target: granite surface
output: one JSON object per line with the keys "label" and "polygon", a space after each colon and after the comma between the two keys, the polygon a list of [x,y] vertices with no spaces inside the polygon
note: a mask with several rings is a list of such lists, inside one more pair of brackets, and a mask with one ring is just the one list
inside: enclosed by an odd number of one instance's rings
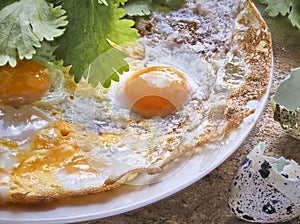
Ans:
{"label": "granite surface", "polygon": [[[227,204],[228,191],[233,177],[239,165],[244,157],[249,153],[251,149],[261,141],[266,142],[266,154],[274,156],[279,156],[283,155],[287,158],[292,158],[299,163],[300,161],[300,141],[286,135],[281,129],[278,123],[273,120],[273,115],[270,102],[269,100],[264,111],[255,127],[246,140],[232,156],[207,176],[185,189],[171,196],[160,201],[139,209],[119,215],[98,220],[93,220],[80,223],[83,224],[95,224],[99,223],[103,224],[152,223],[167,223],[171,224],[180,223],[182,224],[187,223],[219,223],[234,223],[238,224],[247,223],[236,218],[231,212]],[[282,80],[289,74],[291,69],[300,66],[300,30],[291,26],[288,18],[280,17],[275,19],[265,17],[272,34],[274,54],[274,79],[272,85],[271,96]],[[300,218],[287,222],[293,224],[300,223]]]}

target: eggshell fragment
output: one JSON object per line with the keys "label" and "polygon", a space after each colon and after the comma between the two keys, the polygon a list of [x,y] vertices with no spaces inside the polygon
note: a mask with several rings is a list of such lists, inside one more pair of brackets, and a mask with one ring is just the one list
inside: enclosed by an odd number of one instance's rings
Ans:
{"label": "eggshell fragment", "polygon": [[295,68],[297,69],[292,70],[291,74],[284,80],[282,82],[277,89],[272,99],[272,105],[274,113],[274,119],[279,122],[284,131],[288,134],[295,138],[300,139],[300,131],[299,127],[300,123],[300,93],[299,89],[300,83],[300,68]]}
{"label": "eggshell fragment", "polygon": [[229,206],[235,215],[239,218],[250,222],[267,223],[284,222],[300,216],[300,167],[294,160],[287,160],[282,157],[278,159],[265,156],[263,154],[265,147],[265,143],[261,143],[252,150],[244,160],[238,170],[233,180],[229,193]]}

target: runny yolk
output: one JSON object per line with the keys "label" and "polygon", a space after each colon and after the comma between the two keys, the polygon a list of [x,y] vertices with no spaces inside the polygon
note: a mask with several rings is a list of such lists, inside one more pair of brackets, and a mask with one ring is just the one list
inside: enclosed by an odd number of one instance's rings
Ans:
{"label": "runny yolk", "polygon": [[40,99],[44,95],[45,95],[51,86],[53,80],[53,76],[47,67],[35,61],[31,60],[19,60],[15,68],[8,65],[0,66],[0,102],[16,106],[23,104],[27,104]]}
{"label": "runny yolk", "polygon": [[184,75],[177,70],[171,67],[165,66],[152,66],[138,71],[132,75],[126,82],[125,93],[129,101],[130,107],[133,111],[141,115],[146,118],[150,118],[155,116],[159,116],[164,117],[178,110],[190,99],[191,95]]}

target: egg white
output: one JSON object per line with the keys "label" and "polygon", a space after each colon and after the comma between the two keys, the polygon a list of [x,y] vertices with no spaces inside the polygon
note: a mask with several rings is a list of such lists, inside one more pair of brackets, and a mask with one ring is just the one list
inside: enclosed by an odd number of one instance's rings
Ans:
{"label": "egg white", "polygon": [[[207,129],[210,125],[209,114],[214,104],[218,106],[226,102],[219,97],[218,102],[211,102],[211,96],[215,82],[216,72],[211,63],[202,59],[195,53],[183,53],[165,56],[157,52],[157,58],[154,60],[147,60],[148,56],[148,52],[146,50],[143,60],[130,60],[130,70],[120,76],[120,82],[113,82],[110,88],[106,89],[100,86],[96,89],[83,82],[78,85],[74,95],[72,107],[72,123],[84,125],[85,130],[96,135],[102,135],[107,133],[116,135],[118,139],[117,143],[106,147],[98,143],[94,143],[90,150],[84,150],[83,153],[92,165],[99,168],[103,173],[102,164],[104,159],[107,165],[105,172],[109,175],[117,176],[135,169],[147,169],[151,173],[159,172],[162,167],[175,158],[187,151],[193,151],[200,137],[205,137]],[[155,65],[166,66],[170,66],[175,68],[183,73],[191,91],[191,100],[184,105],[181,109],[166,117],[155,117],[148,119],[143,118],[142,116],[131,111],[124,103],[124,88],[126,80],[135,72],[141,68]],[[78,140],[79,145],[86,146],[87,142],[79,137]],[[180,163],[183,164],[188,157],[181,156],[185,159]],[[143,184],[147,183],[144,178]]]}
{"label": "egg white", "polygon": [[[82,153],[93,167],[99,170],[102,176],[96,176],[91,179],[67,175],[62,167],[56,173],[56,177],[66,188],[71,190],[93,186],[99,182],[103,183],[107,178],[119,176],[132,170],[139,170],[146,173],[152,174],[161,172],[166,165],[183,158],[178,164],[183,165],[188,156],[183,156],[188,152],[192,152],[196,150],[203,150],[203,143],[222,139],[227,123],[224,110],[227,108],[226,97],[243,82],[243,76],[230,75],[230,68],[225,67],[230,63],[237,61],[238,49],[222,56],[213,54],[208,58],[203,58],[199,52],[204,49],[211,53],[215,46],[207,45],[174,42],[174,39],[180,40],[184,34],[174,32],[173,27],[165,21],[161,15],[154,13],[154,18],[158,21],[156,25],[167,38],[161,39],[154,35],[142,37],[135,44],[139,46],[135,51],[127,50],[128,56],[127,60],[130,66],[130,70],[121,75],[119,82],[113,82],[110,88],[106,89],[99,85],[97,88],[93,88],[84,80],[77,84],[75,91],[67,90],[61,81],[50,92],[39,101],[35,102],[32,109],[33,113],[46,113],[43,125],[37,126],[33,123],[29,136],[54,120],[62,119],[79,127],[76,140],[74,139],[81,148]],[[126,105],[124,89],[125,83],[130,75],[142,68],[156,65],[174,67],[185,75],[191,94],[191,99],[177,111],[165,117],[155,117],[146,119],[130,110]],[[191,22],[196,21],[200,23],[198,15],[189,10]],[[184,14],[179,11],[179,15],[170,15],[178,24]],[[115,137],[117,141],[107,144],[106,133]],[[2,136],[4,138],[15,140],[13,136]],[[103,141],[99,141],[95,136],[103,136]],[[0,150],[6,150],[5,146],[0,144]],[[146,184],[150,182],[143,181],[138,183]],[[11,160],[15,160],[15,156],[10,156]],[[23,121],[15,126],[21,126]],[[24,140],[20,134],[19,140]],[[8,168],[5,172],[12,172]],[[12,163],[17,165],[17,160]],[[191,3],[191,7],[196,7]]]}

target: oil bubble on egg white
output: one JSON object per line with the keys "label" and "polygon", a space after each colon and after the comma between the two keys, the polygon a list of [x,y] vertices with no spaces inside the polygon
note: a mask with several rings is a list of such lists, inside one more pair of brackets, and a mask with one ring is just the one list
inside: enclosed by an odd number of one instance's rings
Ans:
{"label": "oil bubble on egg white", "polygon": [[0,108],[0,138],[6,139],[10,141],[16,142],[19,145],[23,145],[29,142],[35,132],[41,129],[49,124],[53,120],[50,116],[38,109],[33,107],[24,105],[17,108],[7,105],[2,105]]}

